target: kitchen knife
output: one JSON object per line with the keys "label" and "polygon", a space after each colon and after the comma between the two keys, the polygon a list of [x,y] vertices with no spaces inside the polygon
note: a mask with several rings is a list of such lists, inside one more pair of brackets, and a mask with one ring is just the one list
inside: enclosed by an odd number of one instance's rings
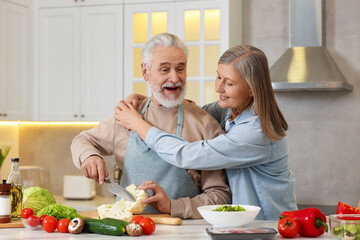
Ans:
{"label": "kitchen knife", "polygon": [[119,197],[124,199],[128,201],[135,202],[135,201],[134,197],[123,188],[119,185],[112,182],[111,181],[108,177],[105,177],[104,181],[107,185],[108,189],[108,191],[118,196]]}

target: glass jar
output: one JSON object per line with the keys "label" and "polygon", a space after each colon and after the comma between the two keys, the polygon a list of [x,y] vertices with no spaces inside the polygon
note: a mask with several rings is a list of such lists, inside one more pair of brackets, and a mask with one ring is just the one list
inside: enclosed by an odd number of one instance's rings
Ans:
{"label": "glass jar", "polygon": [[7,184],[5,179],[4,179],[2,184],[0,184],[0,223],[7,223],[11,222],[11,184]]}

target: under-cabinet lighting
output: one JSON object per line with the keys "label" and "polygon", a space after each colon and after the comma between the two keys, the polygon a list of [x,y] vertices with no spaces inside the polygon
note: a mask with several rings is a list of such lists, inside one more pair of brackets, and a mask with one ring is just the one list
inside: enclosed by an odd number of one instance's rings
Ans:
{"label": "under-cabinet lighting", "polygon": [[68,121],[0,121],[0,125],[96,125],[100,123],[98,122],[93,121],[91,122],[80,122],[72,121],[74,122]]}

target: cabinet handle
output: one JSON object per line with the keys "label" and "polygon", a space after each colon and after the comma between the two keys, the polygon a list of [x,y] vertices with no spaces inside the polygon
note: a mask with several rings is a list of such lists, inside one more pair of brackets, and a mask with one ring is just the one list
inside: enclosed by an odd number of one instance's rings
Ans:
{"label": "cabinet handle", "polygon": [[81,114],[81,118],[84,118],[86,116],[83,114]]}
{"label": "cabinet handle", "polygon": [[79,116],[76,114],[74,114],[74,117],[77,118]]}

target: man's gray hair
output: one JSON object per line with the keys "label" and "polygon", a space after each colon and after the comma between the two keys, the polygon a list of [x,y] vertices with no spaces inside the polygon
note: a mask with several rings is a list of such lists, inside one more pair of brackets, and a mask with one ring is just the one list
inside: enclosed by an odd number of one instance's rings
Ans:
{"label": "man's gray hair", "polygon": [[153,49],[159,46],[166,47],[176,47],[182,49],[187,60],[188,52],[188,50],[182,40],[175,35],[168,33],[162,33],[156,35],[151,39],[147,42],[142,50],[142,62],[148,67],[150,67],[150,65],[152,58],[152,53]]}

